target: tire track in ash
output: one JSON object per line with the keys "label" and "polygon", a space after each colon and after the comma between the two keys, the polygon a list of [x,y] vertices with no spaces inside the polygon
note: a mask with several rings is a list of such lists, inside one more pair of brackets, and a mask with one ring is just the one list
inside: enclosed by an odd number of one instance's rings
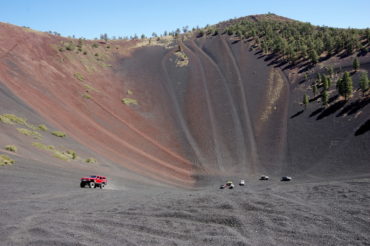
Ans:
{"label": "tire track in ash", "polygon": [[[232,199],[225,199],[225,196],[220,194],[216,194],[214,195],[218,196],[220,201],[226,200],[227,204],[229,204],[233,209],[238,211],[233,211],[233,214],[238,214],[238,218],[242,218],[244,219],[240,219],[241,225],[242,226],[238,228],[234,228],[230,227],[229,229],[233,231],[238,234],[243,241],[246,242],[250,241],[247,236],[246,234],[249,233],[252,237],[253,238],[258,238],[260,234],[261,233],[255,230],[246,230],[249,229],[249,223],[247,224],[246,225],[245,221],[250,221],[255,218],[250,216],[245,213],[246,212],[244,208],[240,205],[240,201],[235,201]],[[270,236],[267,233],[264,237],[264,240],[269,240],[269,242],[272,245],[276,244],[275,240]],[[255,197],[254,194],[249,194],[249,196],[252,195],[249,199],[248,203],[252,201],[254,201]],[[260,216],[258,216],[258,219],[260,219]]]}
{"label": "tire track in ash", "polygon": [[[218,139],[217,134],[216,123],[214,114],[214,110],[211,102],[210,95],[206,78],[205,73],[204,67],[199,57],[189,48],[184,44],[184,48],[195,57],[196,63],[199,64],[200,71],[202,84],[204,89],[206,100],[207,109],[209,118],[210,118],[210,125],[213,138],[214,150],[214,152],[216,155],[217,164],[219,169],[223,171],[224,169],[221,163],[222,158]],[[193,47],[198,49],[199,50],[198,46],[193,42],[195,41],[191,41]]]}
{"label": "tire track in ash", "polygon": [[[160,159],[155,156],[148,153],[126,141],[119,137],[102,126],[96,122],[89,120],[90,118],[84,114],[79,115],[79,119],[85,122],[90,122],[90,126],[94,128],[98,132],[103,134],[111,139],[120,145],[125,147],[129,150],[155,163],[169,171],[174,171],[178,175],[172,175],[171,178],[175,179],[180,181],[179,175],[183,175],[187,176],[190,172],[188,168],[191,164],[187,167],[177,167],[167,161]],[[152,174],[158,175],[157,178],[161,177],[166,181],[166,174],[161,174],[158,168],[151,168],[142,164],[136,160],[125,155],[125,159],[130,162],[135,164],[135,166],[131,165],[128,168],[136,172],[141,173],[142,170],[150,170],[150,175],[149,173],[145,174],[147,175],[155,179],[156,178]],[[63,130],[64,126],[63,125],[51,118],[46,115],[45,119],[48,119]],[[118,152],[109,147],[106,147],[117,156],[121,156],[124,154],[122,152]],[[107,153],[105,153],[99,149],[94,148],[97,152],[101,153],[105,156],[107,156]],[[67,108],[74,108],[69,104],[65,104]],[[186,181],[181,178],[182,182],[186,182]],[[99,107],[101,105],[95,101]],[[39,114],[44,115],[42,112]],[[56,105],[54,108],[58,108]],[[77,136],[75,139],[79,139]],[[136,167],[141,167],[141,169]],[[71,134],[72,136],[75,134]],[[98,146],[100,145],[98,142]],[[96,139],[93,140],[96,141]]]}
{"label": "tire track in ash", "polygon": [[[151,210],[146,210],[138,212],[124,211],[120,212],[113,220],[99,219],[99,225],[101,222],[104,226],[104,230],[99,232],[102,236],[106,236],[105,232],[109,233],[112,229],[110,228],[119,228],[120,234],[124,236],[125,233],[134,233],[138,238],[143,236],[147,238],[150,237],[154,237],[163,240],[175,240],[179,242],[184,243],[191,239],[195,242],[199,241],[200,242],[208,237],[209,233],[216,231],[225,233],[217,235],[224,238],[226,232],[227,237],[246,243],[247,239],[240,233],[236,227],[241,226],[241,223],[235,215],[216,217],[210,215],[205,217],[187,213],[177,210],[165,211]],[[94,224],[97,219],[95,218],[89,218],[83,222],[88,225]],[[157,224],[156,228],[147,225],[149,220],[153,224]],[[196,237],[189,237],[192,233],[196,233]],[[125,222],[126,220],[133,221],[133,223]],[[185,232],[183,228],[189,228]],[[98,217],[108,217],[102,215]],[[234,220],[235,225],[231,224]]]}
{"label": "tire track in ash", "polygon": [[198,145],[192,135],[187,125],[182,113],[178,102],[176,99],[174,89],[171,82],[166,65],[166,61],[170,56],[172,54],[173,50],[171,50],[163,57],[161,62],[162,70],[164,71],[165,77],[167,83],[162,83],[167,92],[174,107],[177,118],[184,133],[187,141],[191,147],[197,158],[200,163],[204,163],[207,161],[206,160],[203,156]]}
{"label": "tire track in ash", "polygon": [[[60,216],[54,217],[56,213],[60,215],[59,209],[61,210],[59,203],[46,209],[42,209],[40,206],[41,203],[48,203],[56,199],[61,199],[61,201],[66,201],[73,200],[77,198],[83,200],[89,198],[89,193],[81,194],[81,192],[68,192],[61,194],[46,195],[43,197],[34,196],[36,197],[26,201],[33,205],[28,209],[33,209],[34,211],[29,211],[29,215],[22,217],[20,221],[9,225],[8,228],[12,228],[8,235],[7,241],[8,239],[11,244],[9,245],[25,245],[32,244],[33,241],[37,241],[48,238],[49,242],[55,239],[59,240],[63,238],[65,241],[65,233],[62,232],[68,227],[63,227],[58,224]],[[70,214],[63,214],[63,220],[69,225],[76,221],[80,216],[69,217]],[[53,225],[50,227],[50,218],[53,217]],[[67,220],[67,217],[73,218],[75,221]],[[78,216],[81,210],[78,208]],[[55,228],[59,228],[62,230],[55,230]],[[35,204],[35,200],[39,202]],[[44,198],[48,198],[45,201]]]}
{"label": "tire track in ash", "polygon": [[242,107],[244,114],[245,127],[246,127],[248,138],[250,146],[250,152],[252,161],[251,166],[252,173],[255,174],[255,166],[257,163],[258,157],[257,146],[255,138],[253,129],[252,128],[252,123],[247,103],[246,98],[245,87],[244,89],[243,81],[240,69],[236,61],[236,58],[229,45],[224,38],[225,37],[220,36],[220,38],[231,60],[238,79],[237,81],[240,89],[240,91],[242,102]]}
{"label": "tire track in ash", "polygon": [[97,124],[93,123],[93,124],[96,128],[100,128],[100,131],[104,133],[112,139],[114,139],[119,143],[126,147],[128,149],[135,153],[136,153],[144,157],[169,169],[170,170],[176,171],[180,173],[185,174],[189,171],[188,170],[183,168],[177,167],[173,165],[150,154],[149,154],[124,140],[123,140],[109,131],[101,127]]}
{"label": "tire track in ash", "polygon": [[286,98],[284,104],[284,110],[281,118],[283,122],[281,122],[282,127],[279,129],[280,131],[281,142],[279,144],[280,148],[279,157],[281,162],[280,165],[280,172],[289,172],[288,163],[289,156],[288,143],[288,129],[289,109],[290,93],[291,95],[289,80],[285,73],[278,68],[277,71],[280,76],[280,78],[284,81],[285,87]]}
{"label": "tire track in ash", "polygon": [[[348,225],[347,223],[348,221],[344,219],[339,216],[335,216],[332,211],[333,211],[333,207],[328,207],[320,205],[319,204],[310,202],[311,201],[304,200],[296,196],[289,198],[289,193],[287,197],[280,194],[272,193],[270,195],[280,200],[285,204],[289,204],[294,206],[302,207],[308,210],[310,215],[315,217],[311,219],[314,220],[318,223],[324,226],[327,224],[338,228],[342,232],[344,232],[348,235],[355,233],[356,229],[353,228],[353,225]],[[362,228],[363,226],[361,223],[360,225]]]}
{"label": "tire track in ash", "polygon": [[[239,220],[237,216],[232,215],[226,216],[228,215],[223,215],[219,217],[215,217],[212,215],[208,217],[204,214],[198,215],[193,215],[182,212],[176,211],[170,211],[172,212],[158,213],[160,214],[143,215],[142,213],[138,213],[137,216],[145,217],[150,216],[159,220],[164,219],[174,220],[178,223],[185,223],[194,226],[195,224],[208,229],[211,227],[218,228],[222,228],[228,231],[232,235],[244,242],[247,242],[247,238],[243,235],[242,231],[238,229],[243,223]],[[233,222],[237,225],[227,225]],[[201,232],[203,234],[205,230]],[[196,232],[199,233],[199,231]]]}
{"label": "tire track in ash", "polygon": [[[120,145],[125,147],[129,150],[147,159],[152,161],[168,171],[174,171],[177,175],[171,175],[171,179],[172,179],[187,183],[185,179],[179,177],[179,175],[185,176],[189,175],[190,171],[188,169],[177,167],[167,162],[147,153],[139,148],[135,146],[120,138],[95,122],[90,120],[85,114],[80,114],[79,119],[85,122],[90,122],[90,127],[94,128],[98,132],[108,137],[113,141]],[[126,155],[124,155],[125,160],[135,164],[135,165],[124,166],[138,173],[143,173],[143,169],[151,172],[149,173],[145,172],[145,175],[155,179],[164,181],[168,184],[168,175],[164,174],[156,167],[150,167],[141,163],[133,158],[131,158]],[[98,149],[94,148],[94,145],[91,140],[98,141],[90,136],[86,135],[85,139],[90,139],[90,141],[86,144],[96,150],[96,152],[101,153],[106,156],[110,159],[109,155],[102,149]],[[105,150],[110,152],[115,156],[123,156],[122,152],[118,152],[110,147],[105,147]],[[63,126],[58,122],[51,118],[47,117],[45,118],[52,122],[63,130]],[[70,135],[75,137],[75,139],[79,139],[79,138],[70,133]],[[102,147],[100,143],[96,142],[98,146]],[[119,161],[122,162],[122,160]]]}
{"label": "tire track in ash", "polygon": [[225,88],[226,94],[230,102],[231,106],[231,110],[234,122],[234,124],[237,129],[238,134],[236,134],[236,138],[239,139],[238,144],[239,152],[237,153],[241,153],[241,163],[246,163],[247,158],[245,148],[246,150],[246,145],[245,141],[244,136],[245,135],[243,130],[241,121],[236,109],[235,103],[232,96],[230,89],[228,86],[229,82],[226,78],[225,74],[222,71],[222,70],[215,60],[202,49],[204,49],[203,47],[199,47],[200,51],[213,66],[216,69],[222,80],[224,82],[223,85]]}
{"label": "tire track in ash", "polygon": [[[87,145],[96,152],[108,157],[108,159],[115,161],[114,159],[119,163],[125,163],[129,162],[131,164],[124,164],[125,167],[139,174],[144,172],[146,176],[153,178],[155,180],[160,180],[171,184],[181,182],[188,184],[188,185],[193,183],[186,179],[185,177],[190,177],[190,172],[189,167],[193,166],[190,164],[184,167],[177,167],[167,161],[159,159],[155,156],[148,153],[126,141],[120,138],[100,125],[96,121],[91,121],[89,117],[84,114],[80,114],[78,121],[81,122],[89,122],[89,127],[93,128],[99,133],[111,138],[119,146],[123,146],[134,153],[143,157],[148,160],[152,161],[153,164],[160,164],[156,167],[151,167],[125,155],[121,152],[119,152],[108,146],[102,146],[99,141],[84,133],[85,137],[80,139],[77,135],[67,131],[79,142]],[[45,105],[45,102],[37,101],[34,105],[34,110],[55,126],[59,127],[61,129],[65,129],[66,126],[62,124],[63,122],[52,117],[47,113],[59,108],[63,113],[70,114],[69,109],[76,108],[65,100],[63,104],[63,108],[60,108],[60,102],[63,102],[60,97],[60,96],[53,94],[56,100],[50,101]],[[39,98],[43,98],[40,90],[26,86],[27,87],[23,87],[23,91],[27,91],[27,94],[32,94]],[[18,91],[13,88],[18,87],[17,83],[10,82],[11,85],[9,89],[15,93],[19,98],[27,98],[22,96],[23,93],[16,93]],[[170,177],[164,173],[160,173],[164,171],[167,172],[171,172],[175,174]],[[173,182],[169,182],[170,178],[174,180]],[[108,153],[113,154],[110,157]],[[158,169],[162,167],[162,171]]]}
{"label": "tire track in ash", "polygon": [[4,58],[12,52],[18,45],[18,41],[16,41],[16,42],[9,50],[5,51],[4,50],[4,54],[0,56],[0,59],[3,59]]}
{"label": "tire track in ash", "polygon": [[174,158],[179,160],[183,163],[187,165],[192,165],[188,160],[166,148],[159,143],[154,140],[147,135],[142,132],[115,114],[99,103],[93,98],[91,98],[92,101],[104,111],[111,115],[114,118],[121,122],[131,130],[146,140],[153,145]]}

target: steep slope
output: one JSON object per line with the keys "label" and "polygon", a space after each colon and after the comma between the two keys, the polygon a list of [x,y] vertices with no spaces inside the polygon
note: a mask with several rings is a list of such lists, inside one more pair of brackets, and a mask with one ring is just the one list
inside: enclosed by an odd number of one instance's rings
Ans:
{"label": "steep slope", "polygon": [[[81,160],[70,160],[78,168],[115,174],[125,179],[143,182],[168,184],[188,187],[214,176],[254,176],[264,172],[274,175],[294,174],[303,178],[350,175],[368,175],[370,170],[368,164],[370,157],[366,148],[370,143],[369,133],[366,128],[360,135],[355,133],[369,118],[368,98],[361,99],[356,95],[353,100],[346,103],[334,98],[328,108],[322,108],[315,100],[304,112],[299,104],[310,83],[302,82],[303,74],[296,68],[287,68],[274,64],[257,50],[253,43],[223,34],[198,38],[189,36],[177,41],[171,38],[155,40],[117,41],[100,41],[72,40],[5,24],[0,24],[0,85],[1,115],[8,113],[25,118],[32,124],[46,124],[48,128],[61,130],[67,134],[66,138],[57,138],[49,133],[38,130],[43,138],[36,141],[57,146],[62,150],[73,149],[82,157],[95,157],[99,163],[90,165]],[[16,155],[44,162],[55,162],[61,167],[71,168],[69,163],[56,159],[45,151],[35,148],[31,137],[21,135],[16,129],[19,124],[12,125],[1,123],[0,145],[15,144],[20,148]],[[322,67],[327,64],[350,70],[351,56],[342,59],[332,58],[315,67],[312,71],[323,71]],[[369,70],[368,55],[360,58],[363,70]]]}

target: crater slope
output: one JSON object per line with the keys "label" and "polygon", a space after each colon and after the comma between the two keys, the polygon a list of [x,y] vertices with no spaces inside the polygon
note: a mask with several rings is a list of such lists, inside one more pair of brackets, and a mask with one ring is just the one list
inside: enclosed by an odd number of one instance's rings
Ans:
{"label": "crater slope", "polygon": [[[45,124],[49,131],[34,130],[42,135],[37,139],[19,134],[19,122],[12,124],[0,123],[0,145],[14,144],[19,148],[14,158],[20,157],[83,170],[98,170],[145,183],[173,185],[187,187],[204,184],[214,177],[255,177],[263,173],[271,175],[293,175],[301,178],[354,177],[369,174],[369,153],[366,149],[370,142],[367,124],[370,115],[367,97],[346,102],[333,98],[329,107],[323,107],[316,101],[312,102],[305,111],[300,104],[304,93],[310,85],[302,81],[304,75],[296,68],[288,68],[274,64],[251,43],[225,34],[199,36],[186,35],[178,39],[167,37],[147,40],[115,41],[99,41],[73,40],[6,24],[0,24],[0,86],[1,114],[13,114],[34,125]],[[35,147],[35,142],[54,146],[62,152],[72,148],[82,158],[67,161],[56,159],[50,152]],[[327,64],[351,70],[352,56],[343,59],[332,58],[313,68],[313,72],[322,71]],[[360,57],[362,72],[369,69],[369,56]],[[54,129],[66,133],[66,137],[60,138],[50,134]],[[82,159],[92,157],[98,160],[95,164],[87,164]]]}

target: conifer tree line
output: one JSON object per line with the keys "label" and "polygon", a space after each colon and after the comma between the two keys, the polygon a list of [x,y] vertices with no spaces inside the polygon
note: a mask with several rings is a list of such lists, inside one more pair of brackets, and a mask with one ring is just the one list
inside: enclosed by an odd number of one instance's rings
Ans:
{"label": "conifer tree line", "polygon": [[253,21],[248,19],[244,19],[225,28],[224,32],[230,35],[234,35],[243,39],[250,39],[254,40],[256,45],[266,54],[274,53],[283,56],[287,61],[295,62],[302,58],[308,59],[314,64],[318,63],[320,56],[324,53],[330,56],[344,51],[348,55],[352,54],[357,51],[368,52],[368,47],[370,44],[370,29],[353,29],[351,28],[345,29],[326,27],[319,27],[306,23],[295,21],[265,20]]}
{"label": "conifer tree line", "polygon": [[[321,99],[323,106],[327,106],[329,102],[329,97],[331,92],[335,90],[337,91],[338,95],[344,97],[345,100],[349,100],[353,93],[357,90],[361,92],[363,97],[367,95],[370,88],[370,84],[368,74],[366,71],[361,72],[355,82],[359,86],[354,86],[353,80],[348,70],[343,73],[335,73],[333,68],[331,67],[326,69],[326,73],[317,73],[314,77],[310,87],[314,98],[317,96]],[[309,101],[309,96],[306,94],[304,94],[302,104],[306,110]],[[358,68],[356,64],[357,64],[355,57],[353,64],[354,72],[356,72]],[[307,73],[303,76],[307,82],[310,79]],[[336,83],[334,88],[333,83]]]}

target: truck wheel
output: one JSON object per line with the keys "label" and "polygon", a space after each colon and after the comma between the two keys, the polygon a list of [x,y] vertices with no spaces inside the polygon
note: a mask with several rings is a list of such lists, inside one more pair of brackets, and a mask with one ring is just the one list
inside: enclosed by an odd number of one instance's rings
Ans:
{"label": "truck wheel", "polygon": [[83,183],[81,183],[80,186],[81,188],[85,188],[85,184]]}
{"label": "truck wheel", "polygon": [[104,184],[103,182],[100,186],[100,189],[103,189],[104,188]]}
{"label": "truck wheel", "polygon": [[95,188],[95,183],[94,182],[90,182],[89,186],[91,187],[89,188]]}

